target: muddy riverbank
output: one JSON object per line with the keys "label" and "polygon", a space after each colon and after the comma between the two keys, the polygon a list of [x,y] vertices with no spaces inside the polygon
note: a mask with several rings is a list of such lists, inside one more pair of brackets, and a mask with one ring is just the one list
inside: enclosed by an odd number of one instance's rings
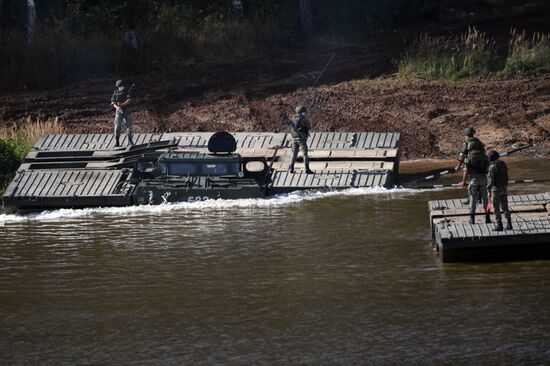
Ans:
{"label": "muddy riverbank", "polygon": [[[550,75],[510,78],[465,79],[454,83],[419,80],[404,80],[388,75],[395,67],[387,60],[395,59],[402,48],[401,40],[387,40],[383,43],[362,47],[341,48],[317,87],[309,87],[334,50],[292,54],[279,58],[263,58],[222,65],[204,65],[182,73],[138,76],[127,80],[136,84],[135,131],[142,132],[184,131],[287,131],[286,120],[297,104],[307,105],[314,131],[401,131],[404,158],[448,158],[454,156],[460,144],[463,127],[473,126],[478,130],[479,136],[489,147],[506,149],[517,144],[534,142],[535,148],[527,152],[526,156],[548,156],[550,149]],[[113,114],[109,106],[114,79],[96,79],[61,89],[41,92],[26,92],[0,96],[0,125],[8,126],[28,118],[58,118],[68,133],[111,133]]]}
{"label": "muddy riverbank", "polygon": [[[311,88],[300,88],[294,91],[254,92],[251,86],[234,85],[229,89],[222,87],[190,93],[192,82],[176,87],[177,80],[162,86],[152,81],[144,86],[141,80],[136,90],[135,130],[139,132],[231,130],[229,131],[286,131],[285,119],[296,104],[306,104],[315,131],[398,131],[403,134],[402,145],[405,159],[418,158],[448,158],[454,156],[462,138],[462,129],[467,126],[475,126],[479,136],[488,146],[506,149],[518,144],[534,142],[535,148],[527,152],[528,156],[548,156],[550,149],[550,74],[534,77],[507,79],[471,80],[447,83],[416,80],[404,81],[392,77],[348,81]],[[104,80],[55,91],[14,95],[0,97],[0,119],[5,126],[29,116],[47,118],[58,117],[68,133],[108,133],[112,131],[112,112],[108,109],[112,80]],[[177,96],[182,92],[191,94]]]}

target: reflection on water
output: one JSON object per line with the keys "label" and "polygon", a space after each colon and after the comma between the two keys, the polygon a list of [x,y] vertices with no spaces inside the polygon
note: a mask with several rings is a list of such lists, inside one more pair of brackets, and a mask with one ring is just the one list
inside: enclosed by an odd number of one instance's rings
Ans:
{"label": "reflection on water", "polygon": [[[0,215],[0,315],[2,364],[227,364],[419,364],[434,363],[463,364],[542,364],[550,362],[548,336],[550,329],[550,267],[548,261],[442,265],[431,249],[426,200],[460,197],[464,190],[428,191],[365,189],[338,193],[301,193],[265,200],[221,201],[164,206],[83,210],[64,210],[24,217]],[[518,194],[532,188],[520,186]]]}

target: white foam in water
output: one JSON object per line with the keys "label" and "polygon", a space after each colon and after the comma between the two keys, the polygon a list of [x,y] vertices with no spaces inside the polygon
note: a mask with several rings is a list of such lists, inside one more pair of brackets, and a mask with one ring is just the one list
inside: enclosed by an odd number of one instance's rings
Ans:
{"label": "white foam in water", "polygon": [[0,214],[0,226],[9,223],[13,223],[33,221],[50,221],[67,220],[99,215],[136,216],[147,214],[154,214],[178,211],[200,211],[206,209],[221,209],[275,207],[297,204],[301,202],[331,197],[399,194],[404,193],[416,193],[423,192],[423,190],[398,188],[394,189],[388,189],[381,187],[373,188],[352,188],[340,191],[318,192],[305,191],[264,198],[225,200],[209,200],[205,201],[173,203],[157,205],[149,205],[116,207],[73,209],[62,209],[24,215]]}

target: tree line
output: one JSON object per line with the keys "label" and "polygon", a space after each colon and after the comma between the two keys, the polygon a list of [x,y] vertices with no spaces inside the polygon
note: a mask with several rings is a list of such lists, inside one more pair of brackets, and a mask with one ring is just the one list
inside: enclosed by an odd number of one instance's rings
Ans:
{"label": "tree line", "polygon": [[228,60],[250,56],[273,49],[304,46],[323,38],[358,40],[374,31],[399,28],[420,22],[432,16],[440,1],[436,0],[228,0],[32,0],[0,0],[0,89],[49,87],[73,80],[103,75],[135,73],[183,68],[205,60]]}

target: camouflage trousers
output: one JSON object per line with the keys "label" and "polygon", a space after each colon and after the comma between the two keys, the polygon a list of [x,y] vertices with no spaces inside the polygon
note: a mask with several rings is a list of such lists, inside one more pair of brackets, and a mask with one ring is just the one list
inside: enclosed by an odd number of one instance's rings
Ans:
{"label": "camouflage trousers", "polygon": [[306,169],[309,169],[309,161],[308,152],[307,141],[303,139],[297,138],[293,138],[292,141],[292,157],[290,165],[291,168],[293,168],[296,161],[299,149],[301,149],[303,154],[304,164]]}
{"label": "camouflage trousers", "polygon": [[476,175],[471,176],[468,187],[469,199],[470,209],[470,213],[475,213],[477,204],[480,198],[482,202],[484,210],[488,205],[487,180],[486,175]]}
{"label": "camouflage trousers", "polygon": [[130,111],[123,112],[122,110],[117,110],[115,113],[114,126],[115,138],[118,143],[121,133],[121,126],[123,119],[127,130],[128,138],[128,142],[133,145],[132,121],[133,123],[132,114]]}
{"label": "camouflage trousers", "polygon": [[502,212],[504,212],[506,218],[509,219],[511,216],[508,205],[507,192],[506,190],[502,191],[503,190],[491,190],[491,199],[494,212],[497,221],[502,221]]}

